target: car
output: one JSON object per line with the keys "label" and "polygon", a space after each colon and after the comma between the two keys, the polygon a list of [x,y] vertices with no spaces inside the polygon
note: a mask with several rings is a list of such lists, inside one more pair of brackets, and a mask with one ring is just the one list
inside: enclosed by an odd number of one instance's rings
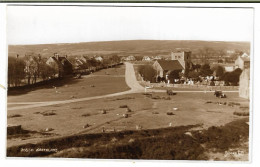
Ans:
{"label": "car", "polygon": [[222,98],[226,98],[227,96],[220,90],[215,90],[214,95],[217,97]]}
{"label": "car", "polygon": [[172,91],[172,90],[168,90],[166,91],[167,95],[175,95],[177,94]]}

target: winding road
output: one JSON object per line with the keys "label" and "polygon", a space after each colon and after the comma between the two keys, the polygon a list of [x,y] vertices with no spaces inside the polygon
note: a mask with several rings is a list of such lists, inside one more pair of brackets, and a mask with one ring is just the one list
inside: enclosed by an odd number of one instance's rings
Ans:
{"label": "winding road", "polygon": [[[64,104],[78,102],[92,100],[110,97],[128,94],[144,92],[144,87],[141,86],[137,80],[135,75],[135,71],[132,63],[125,62],[126,69],[125,72],[125,79],[126,83],[130,88],[131,89],[127,91],[110,94],[98,96],[90,97],[76,99],[57,101],[37,102],[25,102],[7,103],[10,105],[14,105],[12,104],[19,105],[20,103],[20,106],[8,107],[8,110],[15,110],[33,108],[47,106],[55,105],[60,104]],[[147,89],[147,92],[165,92],[165,90],[159,90],[151,89]],[[177,92],[189,93],[196,92],[205,93],[205,91],[174,91]],[[222,91],[225,92],[239,92],[237,91]],[[206,91],[209,92],[215,92],[213,91]]]}

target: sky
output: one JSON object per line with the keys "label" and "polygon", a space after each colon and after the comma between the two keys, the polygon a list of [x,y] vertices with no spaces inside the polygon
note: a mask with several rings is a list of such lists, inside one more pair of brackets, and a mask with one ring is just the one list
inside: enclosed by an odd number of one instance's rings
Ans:
{"label": "sky", "polygon": [[151,40],[198,40],[221,41],[251,41],[253,34],[253,10],[248,8],[187,8],[143,7],[102,7],[56,6],[8,6],[7,11],[7,44],[13,45],[24,44],[68,43],[99,41],[130,40],[138,40],[142,39]]}

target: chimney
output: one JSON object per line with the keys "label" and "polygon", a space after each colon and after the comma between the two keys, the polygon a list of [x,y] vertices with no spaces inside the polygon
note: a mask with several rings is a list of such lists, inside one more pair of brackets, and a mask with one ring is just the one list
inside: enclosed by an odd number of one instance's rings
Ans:
{"label": "chimney", "polygon": [[42,55],[38,54],[38,59],[41,60],[41,56]]}
{"label": "chimney", "polygon": [[65,58],[67,58],[67,55],[65,55]]}
{"label": "chimney", "polygon": [[17,54],[16,57],[17,59],[19,56],[19,54]]}
{"label": "chimney", "polygon": [[54,53],[55,58],[58,59],[59,57],[58,53]]}

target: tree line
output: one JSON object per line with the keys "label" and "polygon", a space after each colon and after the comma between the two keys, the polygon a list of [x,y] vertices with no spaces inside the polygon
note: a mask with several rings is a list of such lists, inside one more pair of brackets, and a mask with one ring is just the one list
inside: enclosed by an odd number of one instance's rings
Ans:
{"label": "tree line", "polygon": [[55,73],[56,75],[58,71],[58,66],[54,64],[54,65],[51,66],[46,64],[46,61],[39,56],[33,55],[21,57],[18,57],[20,55],[17,55],[17,57],[8,57],[8,87],[13,87],[20,86],[26,84],[30,85],[36,83],[38,79],[43,80],[41,81],[45,80],[55,77]]}
{"label": "tree line", "polygon": [[[29,54],[31,55],[26,55],[22,57],[18,55],[15,57],[8,57],[8,87],[14,87],[21,86],[26,84],[31,85],[29,84],[34,84],[37,82],[52,79],[56,77],[59,77],[60,68],[58,64],[57,63],[47,64],[46,65],[47,58],[43,58],[39,55],[35,54]],[[74,69],[78,69],[79,70],[83,69],[87,69],[99,67],[107,67],[116,64],[117,64],[122,60],[116,55],[111,55],[100,61],[96,60],[94,57],[90,58],[86,56],[85,55],[86,61],[80,61],[83,62],[83,63],[76,67],[75,64],[78,60],[74,57],[68,57],[67,59],[71,62]]]}

